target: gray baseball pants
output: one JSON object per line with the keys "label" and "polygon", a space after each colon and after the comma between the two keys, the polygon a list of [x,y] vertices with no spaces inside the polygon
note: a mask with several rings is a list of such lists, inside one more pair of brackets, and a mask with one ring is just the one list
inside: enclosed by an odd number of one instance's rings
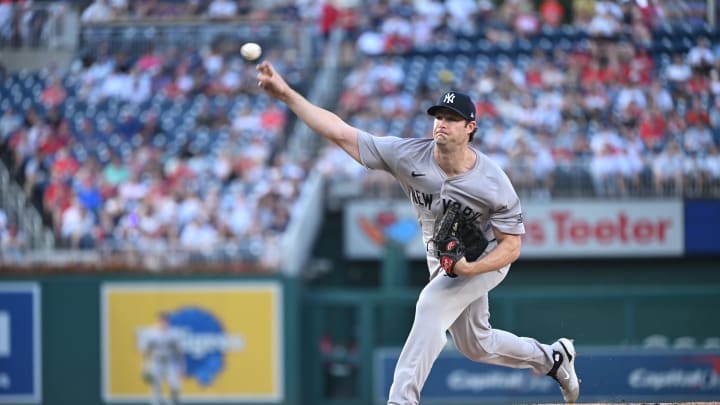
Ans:
{"label": "gray baseball pants", "polygon": [[489,317],[488,292],[499,284],[508,273],[510,265],[499,270],[471,277],[463,277],[451,278],[437,272],[430,282],[424,287],[418,299],[413,325],[399,357],[389,395],[388,405],[415,405],[419,403],[421,391],[433,364],[446,344],[446,331],[449,331],[458,350],[473,361],[516,368],[529,368],[539,374],[545,374],[553,367],[552,352],[549,345],[542,344],[533,338],[519,337],[509,332],[490,328]]}

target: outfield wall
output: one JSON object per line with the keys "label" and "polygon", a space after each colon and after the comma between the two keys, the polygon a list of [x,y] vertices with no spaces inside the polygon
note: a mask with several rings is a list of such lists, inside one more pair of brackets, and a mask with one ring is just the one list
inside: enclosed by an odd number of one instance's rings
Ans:
{"label": "outfield wall", "polygon": [[[187,353],[194,361],[183,381],[184,399],[201,404],[370,405],[377,390],[374,360],[379,349],[400,347],[410,327],[419,287],[340,288],[302,287],[299,280],[266,275],[118,275],[96,272],[83,274],[4,274],[0,286],[0,402],[53,405],[146,404],[149,388],[142,382],[137,330],[149,325],[158,311],[170,312],[172,321],[186,328]],[[583,278],[568,278],[574,271],[568,268],[538,269],[529,263],[520,263],[503,285],[491,293],[492,325],[547,342],[562,336],[575,337],[578,347],[605,346],[634,350],[650,336],[667,336],[671,346],[681,338],[691,338],[698,346],[720,336],[717,310],[720,306],[720,290],[717,276],[697,279],[711,271],[712,260],[690,270],[668,261],[664,269],[654,269],[655,264],[638,264],[635,273],[608,263],[594,262],[587,264]],[[416,271],[396,265],[380,266],[383,272]],[[602,385],[594,393],[602,395]]]}
{"label": "outfield wall", "polygon": [[[0,336],[0,382],[0,403],[31,403],[47,405],[148,404],[150,388],[142,379],[143,360],[138,345],[138,333],[153,322],[159,312],[169,312],[172,325],[183,329],[183,349],[186,359],[186,375],[181,383],[183,401],[205,404],[299,404],[298,296],[295,281],[276,277],[242,276],[134,277],[93,274],[5,278],[0,283],[0,319]],[[25,322],[29,313],[37,313],[37,323],[33,326]],[[24,294],[32,298],[22,300]]]}

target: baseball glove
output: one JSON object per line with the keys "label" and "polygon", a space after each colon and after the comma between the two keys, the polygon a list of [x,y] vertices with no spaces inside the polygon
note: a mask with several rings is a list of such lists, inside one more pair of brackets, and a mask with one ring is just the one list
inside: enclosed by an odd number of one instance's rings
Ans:
{"label": "baseball glove", "polygon": [[466,221],[460,212],[460,203],[453,203],[448,208],[442,218],[432,241],[434,242],[436,255],[440,260],[440,264],[447,276],[454,278],[458,276],[454,272],[454,267],[457,262],[464,257],[469,261],[474,261],[484,252],[489,242],[485,237],[482,231],[475,224]]}

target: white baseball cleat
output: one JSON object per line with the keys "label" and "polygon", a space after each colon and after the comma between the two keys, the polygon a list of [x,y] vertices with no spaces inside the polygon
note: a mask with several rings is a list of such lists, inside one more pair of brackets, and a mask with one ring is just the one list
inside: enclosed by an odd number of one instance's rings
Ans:
{"label": "white baseball cleat", "polygon": [[548,375],[554,378],[559,384],[564,400],[568,403],[572,403],[576,402],[579,396],[580,388],[579,386],[580,382],[575,371],[574,363],[576,355],[574,345],[572,340],[565,338],[560,338],[550,346],[553,351],[552,356],[554,363],[552,368]]}

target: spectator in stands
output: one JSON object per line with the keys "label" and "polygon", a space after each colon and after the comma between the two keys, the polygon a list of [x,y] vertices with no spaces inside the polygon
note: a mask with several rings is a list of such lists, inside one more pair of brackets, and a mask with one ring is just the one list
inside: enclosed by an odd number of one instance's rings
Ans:
{"label": "spectator in stands", "polygon": [[51,175],[56,176],[64,181],[70,181],[77,172],[80,167],[80,165],[76,159],[71,155],[67,147],[62,147],[57,152],[53,159],[50,169]]}
{"label": "spectator in stands", "polygon": [[320,1],[320,9],[319,28],[320,34],[325,42],[329,39],[331,34],[335,29],[337,27],[340,15],[340,11],[335,1],[325,0],[327,1]]}
{"label": "spectator in stands", "polygon": [[647,108],[647,97],[645,92],[637,80],[632,80],[629,84],[621,88],[616,96],[615,107],[617,111],[622,112],[629,109],[641,112]]}
{"label": "spectator in stands", "polygon": [[578,27],[585,27],[592,19],[595,13],[595,0],[572,0],[571,9],[573,18],[572,25]]}
{"label": "spectator in stands", "polygon": [[408,53],[412,48],[414,43],[413,38],[412,24],[409,20],[398,15],[390,15],[385,19],[380,28],[380,32],[383,37],[383,51],[386,53]]}
{"label": "spectator in stands", "polygon": [[11,154],[11,172],[17,174],[22,172],[22,168],[35,151],[38,141],[46,130],[46,125],[39,115],[36,109],[31,107],[25,114],[25,118],[22,126],[16,130],[6,144],[10,146]]}
{"label": "spectator in stands", "polygon": [[[651,28],[653,25],[653,21],[647,21],[641,18],[633,18],[629,25],[630,34],[633,39],[634,43],[643,48],[647,48],[652,46],[653,40]],[[624,0],[626,4],[634,4],[629,0]],[[633,8],[633,10],[637,10],[637,8]],[[637,13],[634,11],[633,15]]]}
{"label": "spectator in stands", "polygon": [[663,84],[659,78],[655,77],[652,81],[648,94],[649,101],[651,106],[656,108],[664,114],[671,111],[676,107],[671,93],[667,87],[662,85]]}
{"label": "spectator in stands", "polygon": [[62,213],[60,227],[60,235],[66,246],[72,249],[91,249],[96,246],[94,233],[95,227],[95,215],[84,207],[75,194],[70,199],[70,205]]}
{"label": "spectator in stands", "polygon": [[700,74],[707,75],[714,66],[715,62],[715,55],[710,47],[710,43],[708,39],[704,37],[700,37],[695,44],[688,52],[687,57],[687,62],[694,71]]}
{"label": "spectator in stands", "polygon": [[99,100],[110,98],[124,100],[130,100],[133,96],[132,92],[134,91],[134,82],[129,70],[129,66],[123,64],[120,61],[114,68],[114,70],[106,77],[104,79],[99,89]]}
{"label": "spectator in stands", "polygon": [[210,220],[204,215],[194,217],[191,221],[184,225],[180,234],[179,242],[181,247],[192,254],[194,254],[197,259],[201,259],[203,254],[209,254],[217,248],[220,241],[218,230]]}
{"label": "spectator in stands", "polygon": [[699,96],[705,94],[709,90],[710,84],[709,75],[702,71],[698,69],[693,69],[693,73],[689,80],[685,84],[685,88],[683,89],[686,93],[692,97]]}
{"label": "spectator in stands", "polygon": [[0,119],[0,146],[4,146],[10,137],[12,133],[21,128],[23,124],[23,120],[22,116],[18,113],[12,105],[9,105],[5,110]]}
{"label": "spectator in stands", "polygon": [[69,181],[63,179],[57,174],[50,171],[48,183],[44,189],[42,195],[44,215],[51,223],[55,231],[59,234],[59,229],[61,222],[61,217],[62,213],[70,204],[71,190],[71,186]]}
{"label": "spectator in stands", "polygon": [[565,15],[565,8],[559,0],[544,0],[540,3],[539,12],[543,26],[552,29],[558,29],[563,22]]}
{"label": "spectator in stands", "polygon": [[279,204],[273,209],[272,213],[272,217],[269,224],[267,224],[266,229],[271,233],[280,235],[284,233],[290,221],[290,213],[287,206],[283,204]]}
{"label": "spectator in stands", "polygon": [[[137,219],[138,241],[143,250],[151,252],[160,252],[167,251],[171,243],[173,242],[171,237],[175,230],[170,227],[168,223],[163,223],[160,218],[152,201],[148,199],[143,199],[136,211],[137,215]],[[168,232],[171,228],[173,232]]]}
{"label": "spectator in stands", "polygon": [[43,91],[40,97],[40,100],[47,109],[55,108],[64,102],[67,96],[67,92],[60,78],[58,77],[52,77],[49,84]]}
{"label": "spectator in stands", "polygon": [[710,83],[709,88],[710,92],[714,97],[716,99],[720,98],[720,74],[717,68],[712,68],[709,75],[710,77]]}
{"label": "spectator in stands", "polygon": [[477,1],[473,0],[445,0],[445,7],[447,11],[447,26],[457,35],[473,35],[476,31],[475,23],[478,10]]}
{"label": "spectator in stands", "polygon": [[539,32],[541,25],[540,19],[536,12],[529,2],[524,0],[514,0],[505,3],[512,5],[517,3],[518,7],[512,11],[512,24],[514,32],[518,38],[526,38],[534,35]]}
{"label": "spectator in stands", "polygon": [[690,100],[689,107],[688,105],[685,114],[685,121],[688,125],[692,125],[699,121],[706,124],[710,124],[709,115],[707,109],[704,104],[702,100],[699,96],[693,96]]}
{"label": "spectator in stands", "polygon": [[96,215],[98,214],[103,203],[103,199],[99,182],[96,178],[97,173],[84,170],[77,175],[73,186],[73,190],[80,204],[85,208]]}
{"label": "spectator in stands", "polygon": [[685,85],[692,75],[692,69],[689,64],[684,61],[682,53],[677,52],[673,55],[671,63],[665,67],[665,75],[673,87],[672,90],[685,88]]}
{"label": "spectator in stands", "polygon": [[647,149],[635,130],[629,127],[624,126],[620,128],[621,148],[619,151],[620,154],[618,158],[619,170],[622,177],[620,181],[621,193],[624,196],[634,193],[636,194],[642,191],[642,177],[648,169],[643,157],[647,154]]}
{"label": "spectator in stands", "polygon": [[699,160],[698,169],[701,176],[702,184],[709,188],[709,194],[716,197],[720,196],[720,147],[714,143],[710,148],[707,154],[702,155]]}
{"label": "spectator in stands", "polygon": [[534,171],[533,175],[535,182],[533,189],[531,192],[535,198],[547,199],[551,199],[551,191],[554,185],[555,180],[554,175],[557,165],[553,155],[552,146],[553,139],[547,129],[541,127],[536,136],[536,141],[532,144],[535,154],[534,159],[531,164],[533,165]]}
{"label": "spectator in stands", "polygon": [[117,153],[112,153],[110,161],[103,169],[102,173],[103,179],[109,186],[114,188],[126,182],[130,179],[130,171],[127,165],[122,160],[121,156]]}
{"label": "spectator in stands", "polygon": [[595,5],[595,11],[593,16],[586,28],[589,35],[596,40],[614,40],[621,34],[622,26],[620,22],[622,18],[622,11],[617,4],[609,0],[598,0]]}
{"label": "spectator in stands", "polygon": [[222,20],[230,19],[234,18],[238,16],[238,3],[234,0],[211,0],[209,4],[207,14],[211,19]]}
{"label": "spectator in stands", "polygon": [[125,209],[133,209],[144,197],[148,190],[148,186],[141,180],[141,172],[137,169],[131,171],[129,180],[120,184],[117,191],[120,202]]}
{"label": "spectator in stands", "polygon": [[0,223],[0,262],[4,262],[7,264],[22,264],[25,251],[27,250],[28,246],[27,240],[24,233],[20,229],[16,223],[7,223],[6,227]]}
{"label": "spectator in stands", "polygon": [[375,86],[375,90],[384,94],[401,85],[405,79],[405,73],[401,65],[392,58],[388,56],[383,58],[381,63],[370,69],[368,80]]}
{"label": "spectator in stands", "polygon": [[81,21],[86,24],[91,23],[101,23],[111,21],[114,17],[113,11],[112,7],[108,4],[108,0],[93,0],[93,2],[82,12],[81,17]]}
{"label": "spectator in stands", "polygon": [[666,139],[666,134],[667,126],[665,117],[663,112],[655,106],[652,106],[642,112],[638,126],[639,139],[643,142],[645,148],[650,151],[658,153],[663,149]]}
{"label": "spectator in stands", "polygon": [[269,103],[267,107],[260,113],[260,124],[263,133],[276,137],[280,136],[283,128],[285,127],[287,119],[285,110],[281,108],[277,103]]}
{"label": "spectator in stands", "polygon": [[428,24],[433,30],[438,28],[445,24],[447,12],[447,8],[443,1],[437,0],[426,0],[428,1],[417,2],[415,5],[415,9],[418,14],[424,16]]}
{"label": "spectator in stands", "polygon": [[694,156],[704,154],[710,151],[711,147],[715,145],[715,143],[712,132],[704,121],[700,120],[697,120],[689,126],[684,133],[682,139],[682,145],[685,151],[686,152]]}
{"label": "spectator in stands", "polygon": [[607,115],[611,104],[611,98],[608,93],[608,89],[600,83],[592,84],[583,97],[581,105],[590,118],[595,119],[607,119]]}
{"label": "spectator in stands", "polygon": [[655,194],[660,196],[673,195],[681,195],[682,191],[684,172],[684,156],[681,147],[672,137],[666,144],[662,152],[654,158],[652,166],[653,180],[653,186]]}
{"label": "spectator in stands", "polygon": [[368,55],[370,56],[379,55],[383,53],[385,49],[385,44],[384,37],[376,27],[371,26],[363,28],[357,39],[357,50],[363,55]]}
{"label": "spectator in stands", "polygon": [[52,163],[52,157],[55,153],[52,149],[40,147],[36,151],[26,162],[24,166],[24,184],[22,184],[25,195],[29,198],[37,208],[42,208],[42,191],[47,185],[49,174],[49,167]]}
{"label": "spectator in stands", "polygon": [[343,183],[347,184],[349,180],[357,180],[364,181],[366,170],[340,149],[331,145],[325,145],[320,152],[318,162],[316,169],[320,171],[324,177],[339,184]]}
{"label": "spectator in stands", "polygon": [[590,172],[593,177],[596,194],[600,196],[617,196],[622,193],[621,160],[621,152],[624,146],[621,138],[615,126],[610,124],[605,121],[599,121],[597,131],[592,134],[590,138],[590,147],[593,153],[593,157],[590,168]]}
{"label": "spectator in stands", "polygon": [[130,0],[109,0],[109,5],[112,11],[113,19],[126,18],[130,16],[131,12],[130,5],[131,7]]}
{"label": "spectator in stands", "polygon": [[150,74],[146,72],[142,72],[137,69],[132,69],[130,72],[129,83],[130,81],[129,93],[127,96],[127,100],[135,104],[140,104],[148,100],[151,96],[151,85]]}

